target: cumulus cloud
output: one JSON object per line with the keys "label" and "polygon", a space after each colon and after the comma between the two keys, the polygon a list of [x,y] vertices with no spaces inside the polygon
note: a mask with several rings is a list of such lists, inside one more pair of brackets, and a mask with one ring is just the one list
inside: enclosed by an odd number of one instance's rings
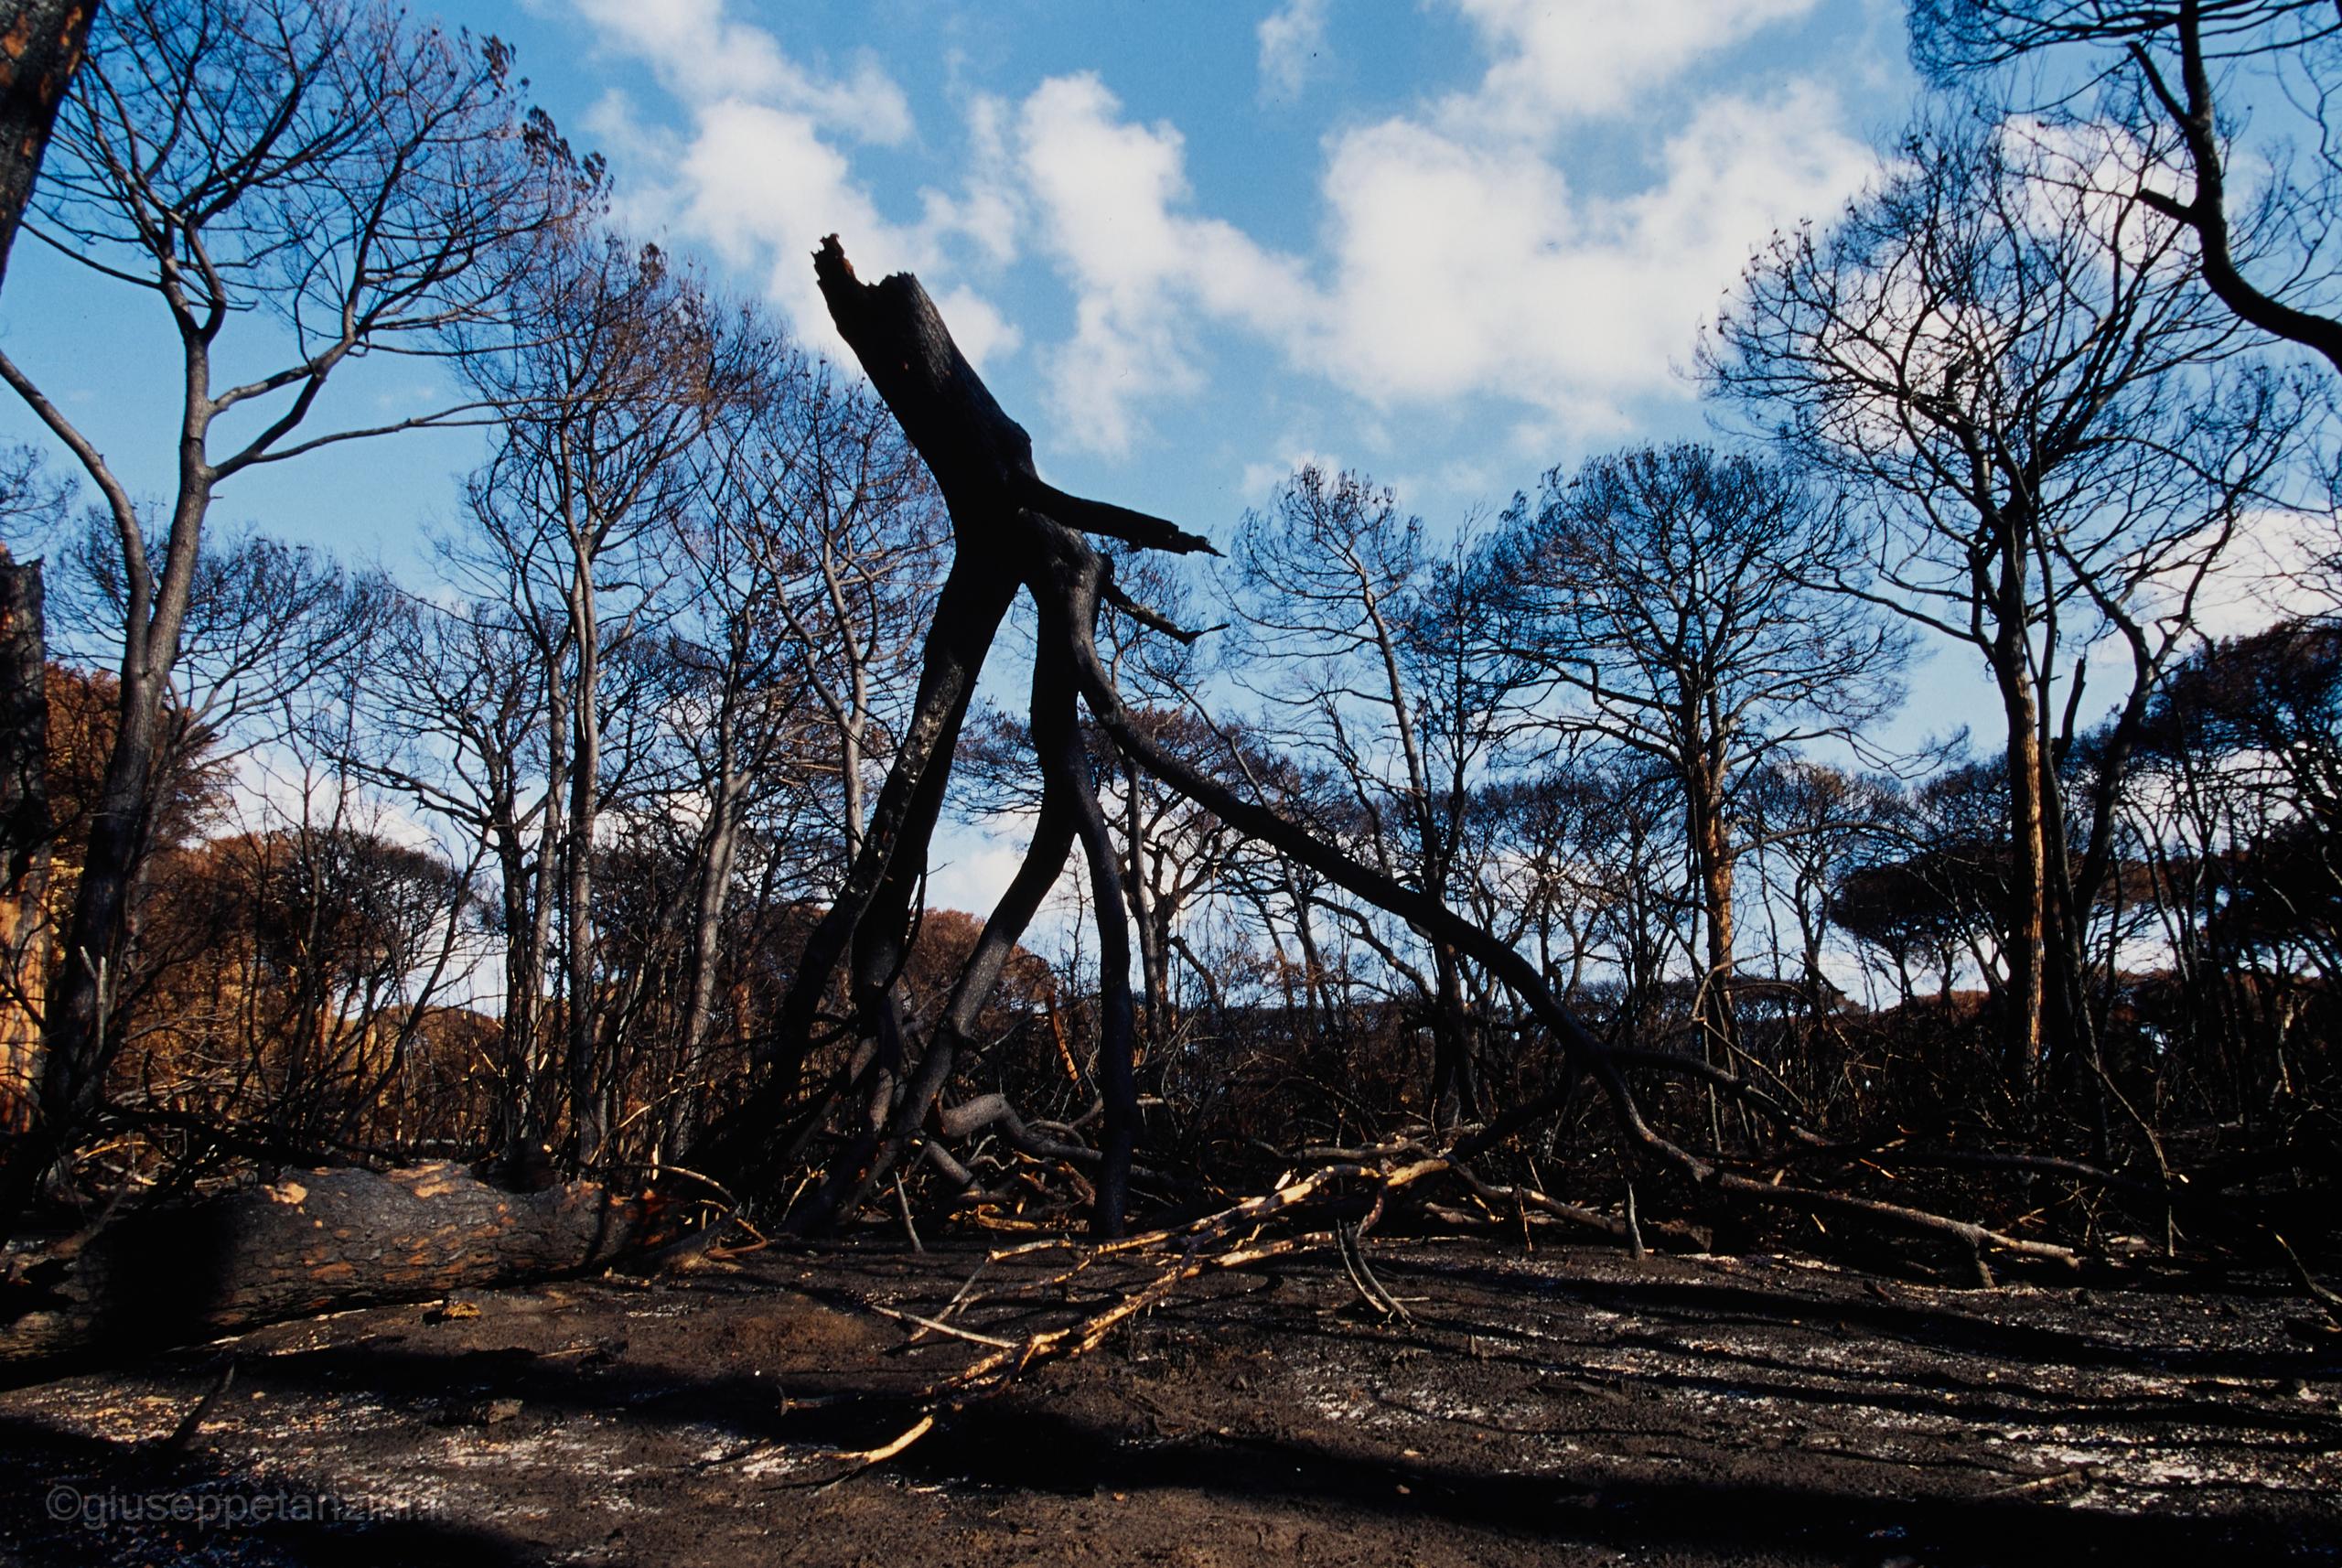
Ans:
{"label": "cumulus cloud", "polygon": [[1133,403],[1146,397],[1193,391],[1201,380],[1187,345],[1192,313],[1238,324],[1274,338],[1311,316],[1316,306],[1299,261],[1265,250],[1227,222],[1189,213],[1182,136],[1171,125],[1139,126],[1122,118],[1120,103],[1095,76],[1087,74],[1048,80],[1026,100],[1019,118],[1019,166],[1045,246],[1076,293],[1076,333],[1051,353],[1054,409],[1079,444],[1110,452],[1128,447],[1136,430]]}
{"label": "cumulus cloud", "polygon": [[1667,389],[1701,319],[1769,229],[1841,201],[1872,166],[1867,150],[1838,131],[1835,103],[1810,84],[1767,101],[1714,99],[1664,143],[1654,183],[1628,197],[1581,194],[1537,145],[1502,135],[1463,135],[1434,118],[1395,117],[1333,138],[1323,179],[1327,244],[1316,264],[1264,248],[1228,224],[1193,212],[1177,130],[1131,124],[1104,85],[1088,75],[1049,81],[1028,100],[1020,117],[1019,166],[1041,225],[1040,242],[1076,293],[1076,335],[1047,354],[1063,435],[1095,450],[1122,451],[1136,437],[1146,402],[1193,392],[1202,383],[1192,341],[1206,323],[1234,327],[1275,345],[1296,370],[1326,375],[1367,403],[1387,407],[1489,393],[1514,399],[1583,435],[1619,428],[1629,399]]}
{"label": "cumulus cloud", "polygon": [[649,61],[667,89],[689,100],[747,99],[799,112],[832,129],[879,145],[900,145],[914,134],[915,124],[906,96],[871,57],[864,55],[845,79],[818,76],[790,57],[768,31],[729,18],[724,0],[575,0],[577,9],[611,41]]}
{"label": "cumulus cloud", "polygon": [[1866,150],[1834,130],[1834,107],[1819,89],[1804,86],[1766,104],[1735,99],[1714,100],[1665,145],[1659,181],[1628,198],[1596,199],[1574,193],[1559,168],[1523,146],[1466,143],[1423,123],[1397,120],[1354,133],[1337,143],[1325,184],[1334,229],[1333,318],[1322,346],[1331,368],[1374,402],[1448,397],[1493,388],[1595,430],[1619,423],[1621,401],[1664,386],[1703,316],[1770,228],[1835,203],[1871,166]]}
{"label": "cumulus cloud", "polygon": [[[919,219],[909,223],[890,222],[855,176],[842,141],[901,144],[916,133],[908,101],[876,61],[865,56],[846,78],[822,77],[789,55],[768,30],[729,17],[723,0],[572,0],[612,45],[648,59],[662,85],[689,111],[688,127],[678,133],[645,129],[622,94],[608,94],[588,115],[596,124],[626,132],[615,145],[641,149],[652,177],[628,183],[627,218],[650,227],[672,226],[713,246],[732,269],[766,277],[768,295],[782,306],[800,338],[833,357],[852,363],[815,287],[808,257],[824,234],[844,235],[858,269],[872,276],[897,270],[933,271],[952,242],[996,263],[1013,258],[1019,219],[1006,178],[1005,107],[981,99],[970,106],[971,166],[961,191],[921,191]],[[956,334],[972,363],[1015,351],[1021,336],[994,306],[963,284],[947,293]]]}
{"label": "cumulus cloud", "polygon": [[1288,101],[1298,97],[1316,70],[1325,47],[1328,0],[1287,0],[1259,24],[1257,31],[1262,96],[1265,99]]}
{"label": "cumulus cloud", "polygon": [[1677,75],[1698,58],[1735,47],[1757,30],[1810,10],[1817,0],[1453,0],[1479,37],[1492,62],[1476,91],[1446,99],[1439,116],[1449,127],[1475,134],[1503,134],[1542,136],[1570,119],[1614,115],[1648,90]]}
{"label": "cumulus cloud", "polygon": [[[1488,64],[1475,86],[1394,116],[1343,126],[1323,143],[1321,242],[1305,256],[1273,248],[1198,207],[1177,126],[1133,119],[1106,83],[1090,72],[1048,78],[1016,102],[980,96],[966,102],[969,161],[956,188],[921,192],[916,216],[892,220],[855,175],[847,143],[910,136],[912,117],[899,90],[867,59],[844,77],[823,76],[789,56],[771,33],[730,16],[722,0],[573,0],[613,41],[645,57],[688,111],[688,127],[672,135],[664,211],[740,268],[761,271],[803,335],[837,351],[804,258],[824,232],[841,231],[865,274],[908,267],[930,275],[972,359],[1015,350],[1017,327],[951,271],[961,259],[995,269],[1033,255],[1051,266],[1073,295],[1071,335],[1041,348],[1056,438],[1097,451],[1122,452],[1142,438],[1151,409],[1202,390],[1209,368],[1200,343],[1215,330],[1265,344],[1298,373],[1323,378],[1377,411],[1487,396],[1520,404],[1538,439],[1616,429],[1635,400],[1670,390],[1696,326],[1769,229],[1837,206],[1872,166],[1824,87],[1791,81],[1763,97],[1715,95],[1668,125],[1640,188],[1584,188],[1570,176],[1566,133],[1594,117],[1637,113],[1658,86],[1814,0],[1650,0],[1630,7],[1588,0],[1449,0],[1478,38]],[[1258,27],[1264,91],[1298,83],[1323,37],[1328,0],[1286,0]]]}
{"label": "cumulus cloud", "polygon": [[897,235],[882,222],[865,192],[852,180],[846,158],[824,140],[807,114],[728,99],[704,107],[675,171],[678,217],[688,230],[713,244],[729,265],[743,272],[766,271],[768,294],[782,305],[799,329],[834,355],[836,348],[806,259],[823,233],[854,234],[857,264],[870,271],[901,261],[898,254],[872,254],[873,248],[899,252]]}

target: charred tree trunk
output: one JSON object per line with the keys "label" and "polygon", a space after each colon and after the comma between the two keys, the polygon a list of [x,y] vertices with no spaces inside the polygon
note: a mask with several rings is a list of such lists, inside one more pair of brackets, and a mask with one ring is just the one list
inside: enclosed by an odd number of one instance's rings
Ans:
{"label": "charred tree trunk", "polygon": [[492,1144],[508,1169],[520,1170],[544,1137],[537,1112],[538,1068],[543,1005],[541,961],[532,894],[532,869],[510,796],[491,830],[495,839],[503,929],[503,969],[504,996],[499,1040],[500,1080],[493,1103]]}
{"label": "charred tree trunk", "polygon": [[2047,988],[2054,978],[2046,956],[2050,929],[2047,795],[2054,786],[2041,734],[2039,695],[2033,675],[2028,549],[2030,513],[2014,504],[1993,511],[1999,574],[1992,588],[1995,631],[1989,655],[2003,706],[2007,744],[2004,765],[2009,795],[2012,887],[2005,932],[2008,1000],[2004,1033],[2005,1070],[2021,1091],[2030,1091],[2044,1051],[2047,1019]]}
{"label": "charred tree trunk", "polygon": [[701,839],[685,973],[683,1015],[680,1026],[675,1100],[668,1113],[668,1147],[680,1151],[696,1135],[701,1121],[706,1042],[712,1029],[724,915],[728,905],[739,831],[740,800],[746,787],[736,757],[732,716],[727,713],[718,718],[718,764],[708,823]]}
{"label": "charred tree trunk", "polygon": [[1137,1118],[1134,1070],[1134,1010],[1130,981],[1131,956],[1130,928],[1109,827],[1095,789],[1079,718],[1074,673],[1079,667],[1077,638],[1085,643],[1097,618],[1100,578],[1070,561],[1058,563],[1055,595],[1041,600],[1041,641],[1034,741],[1045,775],[1053,774],[1071,804],[1074,825],[1087,863],[1099,949],[1101,1006],[1099,1083],[1105,1108],[1103,1158],[1097,1184],[1092,1232],[1108,1238],[1123,1234]]}
{"label": "charred tree trunk", "polygon": [[15,564],[0,545],[0,1132],[21,1133],[29,1127],[31,1089],[38,1069],[39,1012],[36,1000],[42,991],[47,949],[43,909],[51,851],[51,828],[46,782],[48,739],[42,564]]}
{"label": "charred tree trunk", "polygon": [[1454,945],[1435,940],[1432,945],[1434,969],[1434,1060],[1430,1101],[1434,1127],[1444,1129],[1478,1120],[1482,1112],[1468,1009],[1464,995],[1460,963]]}
{"label": "charred tree trunk", "polygon": [[[983,662],[1016,592],[1029,589],[1047,618],[1073,610],[1054,574],[1068,556],[1046,547],[1049,534],[1073,538],[1055,518],[1152,547],[1190,551],[1209,544],[1161,520],[1069,496],[1041,482],[1032,463],[1030,437],[1004,413],[959,352],[923,290],[907,274],[864,285],[832,240],[816,258],[817,275],[839,328],[928,464],[951,510],[957,549],[931,623],[915,711],[874,809],[844,887],[811,938],[781,1008],[762,1081],[714,1137],[700,1163],[757,1191],[794,1142],[779,1129],[814,1047],[822,1005],[849,955],[849,1015],[873,1036],[910,938],[910,918],[958,736]],[[1112,1152],[1131,1135],[1135,1112],[1129,1065],[1128,928],[1120,926],[1122,962],[1108,961],[1104,1077],[1108,1090],[1109,1178],[1099,1183],[1101,1227],[1117,1229],[1129,1155]],[[1122,897],[1086,760],[1076,756],[1073,790],[1058,782],[1072,828],[1103,882],[1101,914],[1120,918]],[[847,1163],[860,1168],[880,1143],[900,1144],[900,1116],[872,1116]],[[1047,709],[1073,721],[1070,666],[1044,650],[1066,695]],[[824,1184],[841,1201],[864,1169]],[[890,1097],[897,1108],[919,1096]]]}
{"label": "charred tree trunk", "polygon": [[652,1239],[659,1210],[654,1200],[617,1195],[588,1182],[521,1194],[488,1186],[457,1165],[442,1163],[384,1173],[348,1168],[295,1173],[272,1184],[131,1215],[76,1242],[12,1261],[6,1322],[0,1328],[0,1365],[94,1351],[119,1352],[188,1342],[326,1311],[443,1296],[449,1292],[562,1275],[601,1265]]}
{"label": "charred tree trunk", "polygon": [[570,1169],[581,1173],[592,1168],[601,1156],[607,1123],[604,1017],[595,983],[594,862],[602,782],[600,689],[603,647],[594,575],[596,558],[587,536],[571,535],[573,569],[568,608],[577,662],[575,693],[570,709],[571,738],[566,836],[568,850],[563,878],[564,1026],[570,1120]]}
{"label": "charred tree trunk", "polygon": [[1710,1045],[1723,1045],[1727,1054],[1738,1043],[1737,1016],[1732,999],[1736,934],[1735,897],[1735,859],[1726,816],[1723,779],[1712,757],[1703,757],[1685,779],[1692,857],[1699,886],[1700,911],[1704,930],[1704,966],[1700,993],[1700,1023]]}
{"label": "charred tree trunk", "polygon": [[17,0],[0,35],[0,280],[5,278],[9,252],[26,211],[57,114],[81,61],[97,0]]}
{"label": "charred tree trunk", "polygon": [[[957,1063],[959,1050],[972,1039],[977,1017],[1021,937],[1065,865],[1076,839],[1071,808],[1056,776],[1045,774],[1044,795],[1026,856],[980,933],[975,950],[956,984],[919,1069],[897,1104],[882,1140],[874,1138],[836,1162],[809,1206],[791,1218],[792,1228],[804,1231],[823,1230],[840,1215],[854,1212],[898,1165],[929,1114]],[[1037,707],[1046,693],[1036,692]]]}

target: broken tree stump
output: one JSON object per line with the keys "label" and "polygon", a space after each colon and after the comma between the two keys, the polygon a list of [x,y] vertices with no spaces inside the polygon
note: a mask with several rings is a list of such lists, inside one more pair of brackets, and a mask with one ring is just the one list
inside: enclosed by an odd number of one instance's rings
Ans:
{"label": "broken tree stump", "polygon": [[655,1239],[661,1206],[652,1197],[623,1196],[583,1181],[528,1193],[500,1190],[454,1163],[440,1162],[383,1173],[350,1168],[295,1172],[270,1183],[129,1215],[48,1251],[12,1258],[0,1330],[0,1366],[95,1352],[124,1353],[198,1341],[279,1321],[362,1305],[434,1299],[453,1290],[521,1283],[597,1267]]}

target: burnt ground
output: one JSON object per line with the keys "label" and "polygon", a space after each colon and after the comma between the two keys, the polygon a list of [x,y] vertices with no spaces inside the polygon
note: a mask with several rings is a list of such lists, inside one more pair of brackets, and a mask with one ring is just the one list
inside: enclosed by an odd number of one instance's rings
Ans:
{"label": "burnt ground", "polygon": [[[1330,1251],[1206,1277],[1082,1359],[1036,1369],[1006,1392],[953,1412],[898,1458],[839,1481],[838,1450],[880,1445],[916,1418],[915,1394],[981,1351],[870,1315],[862,1301],[942,1312],[984,1256],[980,1251],[757,1252],[729,1273],[645,1283],[607,1278],[467,1298],[453,1315],[408,1305],[355,1312],[0,1393],[0,1563],[826,1564],[1853,1563],[1873,1568],[1982,1563],[2342,1563],[2342,1345],[2277,1290],[1944,1289],[1777,1258],[1652,1257],[1431,1240],[1379,1244],[1373,1266],[1413,1318],[1388,1322],[1365,1306]],[[1141,1263],[1101,1264],[1036,1291],[1069,1262],[1062,1252],[989,1264],[953,1321],[1003,1337],[1068,1321],[1153,1274]],[[192,1447],[174,1456],[167,1441],[232,1359],[235,1375]]]}

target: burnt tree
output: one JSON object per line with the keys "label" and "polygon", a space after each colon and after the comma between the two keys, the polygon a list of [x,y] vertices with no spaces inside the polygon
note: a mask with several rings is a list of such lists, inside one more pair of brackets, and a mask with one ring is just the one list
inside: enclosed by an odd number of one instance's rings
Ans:
{"label": "burnt tree", "polygon": [[[1123,1230],[1136,1126],[1127,923],[1105,819],[1083,761],[1079,713],[1083,707],[1124,759],[1228,825],[1483,966],[1515,994],[1565,1057],[1564,1080],[1436,1156],[1468,1182],[1463,1161],[1554,1113],[1584,1077],[1596,1082],[1628,1155],[1666,1168],[1722,1201],[1838,1215],[1967,1247],[2071,1262],[2071,1251],[1899,1205],[1745,1173],[1670,1139],[1645,1118],[1624,1072],[1686,1073],[1754,1104],[1766,1097],[1729,1071],[1694,1059],[1606,1047],[1556,996],[1535,961],[1433,896],[1404,886],[1209,774],[1159,742],[1125,704],[1094,641],[1097,617],[1109,602],[1168,636],[1192,636],[1129,597],[1085,532],[1155,551],[1210,551],[1209,542],[1159,518],[1058,491],[1037,476],[1029,435],[1005,414],[959,351],[929,295],[908,274],[862,284],[833,235],[815,256],[816,276],[840,330],[932,472],[950,510],[957,550],[929,633],[919,699],[844,888],[810,938],[752,1090],[702,1143],[693,1163],[754,1197],[768,1196],[843,1105],[859,1122],[830,1161],[818,1195],[789,1217],[800,1231],[853,1210],[927,1126],[946,1137],[995,1122],[1052,1158],[1086,1156],[1096,1171],[1093,1230],[1111,1236]],[[916,895],[974,682],[1016,593],[1032,595],[1040,622],[1030,702],[1043,800],[1028,855],[986,922],[925,1052],[917,1060],[893,983],[914,929]],[[972,1019],[1077,840],[1088,859],[1102,975],[1103,1148],[1091,1152],[1031,1139],[1004,1106],[974,1101],[950,1113],[930,1113]],[[816,1046],[846,1037],[857,1046],[817,1084],[800,1082]],[[847,1012],[823,1015],[843,970]]]}

